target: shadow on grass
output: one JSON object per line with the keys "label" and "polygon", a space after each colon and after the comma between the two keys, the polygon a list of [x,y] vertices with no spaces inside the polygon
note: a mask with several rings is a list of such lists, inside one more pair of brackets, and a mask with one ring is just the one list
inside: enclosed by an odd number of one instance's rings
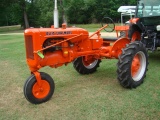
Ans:
{"label": "shadow on grass", "polygon": [[159,63],[160,57],[160,51],[150,52],[149,50],[148,54],[149,56],[149,60],[154,62]]}

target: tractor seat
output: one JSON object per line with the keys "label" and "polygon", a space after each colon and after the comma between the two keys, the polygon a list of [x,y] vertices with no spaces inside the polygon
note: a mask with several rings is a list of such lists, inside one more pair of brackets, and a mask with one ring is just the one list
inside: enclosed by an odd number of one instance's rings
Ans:
{"label": "tractor seat", "polygon": [[117,40],[117,37],[103,37],[103,40],[106,41],[112,41],[113,42]]}

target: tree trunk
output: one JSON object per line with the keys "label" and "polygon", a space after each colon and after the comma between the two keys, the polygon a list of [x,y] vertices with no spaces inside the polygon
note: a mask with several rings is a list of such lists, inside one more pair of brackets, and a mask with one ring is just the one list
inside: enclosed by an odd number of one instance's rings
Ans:
{"label": "tree trunk", "polygon": [[20,5],[23,12],[24,24],[24,28],[29,28],[29,24],[27,15],[26,6],[26,1],[24,0],[18,0],[19,5]]}
{"label": "tree trunk", "polygon": [[29,28],[29,24],[28,20],[27,13],[24,7],[24,18],[25,28]]}
{"label": "tree trunk", "polygon": [[24,10],[24,18],[25,28],[29,28],[29,24],[27,14],[26,10]]}
{"label": "tree trunk", "polygon": [[64,5],[65,7],[65,0],[60,0],[60,4],[62,8],[62,15],[63,23],[66,23],[67,25],[67,19],[66,19]]}

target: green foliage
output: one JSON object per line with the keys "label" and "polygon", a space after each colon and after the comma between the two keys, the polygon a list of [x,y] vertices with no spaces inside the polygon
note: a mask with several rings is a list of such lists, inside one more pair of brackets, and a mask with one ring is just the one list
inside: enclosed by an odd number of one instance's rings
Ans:
{"label": "green foliage", "polygon": [[66,6],[64,7],[68,7],[66,11],[69,23],[80,23],[84,24],[89,23],[96,23],[101,21],[101,20],[104,16],[108,16],[110,17],[117,22],[120,17],[120,13],[117,12],[117,9],[122,5],[136,5],[136,4],[135,0],[121,0],[123,1],[115,0],[81,0],[77,1],[73,0],[70,0],[70,3]]}
{"label": "green foliage", "polygon": [[[136,5],[136,0],[58,0],[59,19],[61,24],[65,16],[66,19],[67,17],[67,22],[73,24],[80,24],[95,23],[99,23],[104,16],[106,16],[111,17],[116,23],[120,18],[120,13],[117,12],[117,9],[122,5]],[[11,25],[20,24],[23,26],[25,25],[24,16],[24,11],[26,11],[30,27],[38,27],[42,26],[44,27],[48,27],[53,24],[53,16],[54,4],[54,0],[5,0],[1,1],[0,2],[0,18],[1,16],[0,22],[0,26],[6,26]]]}
{"label": "green foliage", "polygon": [[1,19],[0,20],[0,26],[4,25],[2,26],[14,25],[19,24],[21,22],[21,18],[23,14],[22,15],[20,14],[21,12],[17,3],[13,4],[10,4],[9,7],[1,7],[0,10],[1,11],[0,14],[0,18],[3,18]]}
{"label": "green foliage", "polygon": [[86,22],[88,15],[87,13],[86,15],[87,7],[84,3],[84,0],[74,1],[76,0],[71,0],[69,6],[68,5],[67,15],[69,19],[68,19],[70,23],[86,23],[87,21]]}
{"label": "green foliage", "polygon": [[44,26],[44,27],[46,26],[47,27],[51,24],[53,17],[53,1],[49,0],[34,0],[34,2],[33,2],[31,7],[30,5],[30,12],[31,14],[27,17],[29,17],[29,21],[32,20],[32,24],[29,26],[36,27]]}

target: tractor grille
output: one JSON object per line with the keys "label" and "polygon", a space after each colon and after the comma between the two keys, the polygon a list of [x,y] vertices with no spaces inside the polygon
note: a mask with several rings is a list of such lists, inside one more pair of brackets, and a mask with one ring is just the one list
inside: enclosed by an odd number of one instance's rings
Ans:
{"label": "tractor grille", "polygon": [[26,35],[25,38],[26,52],[26,57],[32,59],[34,59],[33,48],[33,40],[31,35]]}

